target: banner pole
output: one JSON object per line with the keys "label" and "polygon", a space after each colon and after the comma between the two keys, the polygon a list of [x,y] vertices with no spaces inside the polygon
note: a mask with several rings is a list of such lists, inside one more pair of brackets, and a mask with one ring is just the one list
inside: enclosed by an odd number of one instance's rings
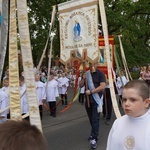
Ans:
{"label": "banner pole", "polygon": [[106,15],[105,11],[104,2],[103,0],[99,0],[100,15],[101,17],[103,31],[104,35],[105,45],[106,51],[107,67],[108,72],[109,84],[111,91],[110,89],[112,101],[115,114],[117,118],[121,117],[121,116],[118,106],[115,93],[114,88],[113,80],[112,75],[111,67],[113,66],[111,66],[110,57],[109,43],[107,24]]}
{"label": "banner pole", "polygon": [[52,28],[54,20],[54,19],[56,12],[56,6],[53,6],[53,9],[52,14],[50,27],[49,31],[48,36],[45,47],[42,54],[41,58],[37,67],[37,70],[41,69],[40,68],[45,54],[49,40]]}

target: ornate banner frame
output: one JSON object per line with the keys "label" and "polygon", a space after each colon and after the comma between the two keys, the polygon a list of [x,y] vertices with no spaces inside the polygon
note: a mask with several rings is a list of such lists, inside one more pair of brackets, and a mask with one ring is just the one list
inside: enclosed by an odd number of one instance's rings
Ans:
{"label": "ornate banner frame", "polygon": [[60,45],[61,49],[60,54],[60,60],[63,64],[67,64],[70,60],[73,54],[77,57],[83,57],[82,53],[85,51],[87,52],[87,57],[86,59],[90,62],[94,63],[93,62],[97,61],[98,57],[98,29],[98,8],[97,4],[98,4],[97,0],[93,0],[91,3],[91,0],[78,0],[74,1],[71,1],[64,3],[58,5],[59,14],[60,30]]}

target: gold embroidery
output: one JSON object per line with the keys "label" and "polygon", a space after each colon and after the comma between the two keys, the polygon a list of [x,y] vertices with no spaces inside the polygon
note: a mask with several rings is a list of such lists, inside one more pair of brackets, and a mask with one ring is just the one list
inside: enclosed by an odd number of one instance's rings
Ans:
{"label": "gold embroidery", "polygon": [[26,39],[25,41],[25,38],[22,42],[21,40],[21,44],[24,45],[28,44],[29,42],[30,41]]}
{"label": "gold embroidery", "polygon": [[135,144],[135,140],[133,136],[127,136],[125,139],[124,143],[125,147],[129,150],[132,150],[134,148]]}
{"label": "gold embroidery", "polygon": [[30,108],[30,112],[31,110],[34,114],[35,113],[37,112],[37,108],[33,106]]}
{"label": "gold embroidery", "polygon": [[31,84],[30,84],[26,87],[31,90],[35,89],[35,86]]}
{"label": "gold embroidery", "polygon": [[24,23],[27,19],[28,18],[24,15],[20,15],[19,18],[19,20],[23,22],[24,20]]}
{"label": "gold embroidery", "polygon": [[13,118],[11,119],[16,119],[14,120],[19,119],[21,118],[21,113],[20,115],[19,111],[12,111],[14,112],[10,112],[12,113],[11,117]]}
{"label": "gold embroidery", "polygon": [[28,61],[27,61],[23,64],[27,67],[30,68],[32,65],[32,63]]}

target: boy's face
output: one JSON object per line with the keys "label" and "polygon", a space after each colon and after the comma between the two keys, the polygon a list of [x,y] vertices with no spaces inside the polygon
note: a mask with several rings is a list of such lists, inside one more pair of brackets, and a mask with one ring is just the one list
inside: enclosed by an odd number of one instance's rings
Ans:
{"label": "boy's face", "polygon": [[62,73],[62,77],[65,77],[65,73]]}
{"label": "boy's face", "polygon": [[8,80],[4,80],[3,85],[4,86],[8,87],[9,85],[9,81]]}
{"label": "boy's face", "polygon": [[39,81],[40,80],[40,76],[39,75],[35,75],[35,81]]}
{"label": "boy's face", "polygon": [[139,95],[139,91],[136,89],[131,88],[127,89],[123,89],[122,98],[122,104],[125,114],[126,114],[133,117],[137,117],[142,116],[146,112],[148,107],[150,103],[150,99],[143,100],[143,98]]}
{"label": "boy's face", "polygon": [[19,83],[21,87],[24,83],[24,82],[20,80]]}
{"label": "boy's face", "polygon": [[49,80],[51,80],[55,77],[52,75],[51,75],[49,76]]}

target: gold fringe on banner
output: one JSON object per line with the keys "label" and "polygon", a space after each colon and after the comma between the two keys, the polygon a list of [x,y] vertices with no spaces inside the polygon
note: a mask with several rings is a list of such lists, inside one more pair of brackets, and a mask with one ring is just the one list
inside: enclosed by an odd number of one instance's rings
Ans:
{"label": "gold fringe on banner", "polygon": [[113,106],[115,114],[117,118],[121,117],[121,116],[118,106],[115,93],[114,88],[113,80],[112,76],[111,65],[110,58],[109,43],[108,38],[109,40],[108,36],[107,23],[105,9],[103,0],[99,0],[100,13],[102,24],[103,31],[104,35],[105,44],[106,52],[107,65],[108,73],[109,85],[111,90],[110,90],[112,101]]}
{"label": "gold fringe on banner", "polygon": [[17,0],[17,4],[18,20],[19,30],[21,46],[21,51],[22,55],[23,65],[24,72],[25,82],[27,89],[26,88],[28,102],[29,108],[30,123],[33,125],[36,125],[41,131],[42,133],[42,128],[41,121],[39,113],[39,108],[36,93],[35,78],[33,68],[33,62],[32,57],[30,40],[29,29],[28,21],[27,8],[27,2],[24,0]]}
{"label": "gold fringe on banner", "polygon": [[18,61],[18,56],[17,39],[17,34],[16,17],[16,4],[15,0],[11,0],[10,5],[10,27],[9,44],[9,84],[10,98],[9,96],[10,102],[10,111],[11,119],[18,120],[22,120],[21,114],[20,103],[20,93],[19,78]]}

